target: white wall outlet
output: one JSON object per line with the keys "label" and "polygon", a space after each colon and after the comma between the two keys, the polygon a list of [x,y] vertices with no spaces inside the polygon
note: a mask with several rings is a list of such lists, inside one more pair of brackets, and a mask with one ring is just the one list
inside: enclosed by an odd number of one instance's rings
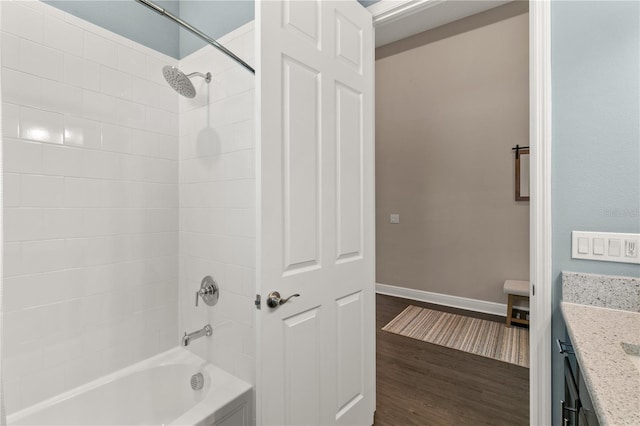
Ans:
{"label": "white wall outlet", "polygon": [[398,214],[390,214],[390,223],[395,224],[399,224],[400,222],[400,215]]}
{"label": "white wall outlet", "polygon": [[572,258],[581,259],[628,263],[640,264],[639,246],[640,242],[640,234],[607,233],[601,232],[594,232],[572,231]]}

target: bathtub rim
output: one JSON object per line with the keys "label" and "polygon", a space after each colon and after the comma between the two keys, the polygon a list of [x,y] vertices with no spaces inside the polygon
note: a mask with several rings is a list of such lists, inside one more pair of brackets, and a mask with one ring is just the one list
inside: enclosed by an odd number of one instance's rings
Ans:
{"label": "bathtub rim", "polygon": [[[7,416],[7,424],[10,426],[14,423],[57,404],[82,394],[114,382],[122,378],[138,372],[168,365],[185,364],[200,368],[208,373],[211,383],[207,392],[199,402],[190,407],[188,411],[182,414],[176,419],[172,419],[171,424],[198,424],[229,404],[241,397],[248,398],[253,387],[249,384],[205,360],[192,352],[179,346],[176,346],[168,350],[103,376],[20,410]],[[226,397],[222,404],[215,404],[214,408],[207,405],[217,398],[212,398],[220,391],[226,391]],[[214,382],[217,377],[224,385],[216,387]],[[200,418],[206,410],[209,414]],[[184,420],[194,420],[192,422],[184,423]]]}

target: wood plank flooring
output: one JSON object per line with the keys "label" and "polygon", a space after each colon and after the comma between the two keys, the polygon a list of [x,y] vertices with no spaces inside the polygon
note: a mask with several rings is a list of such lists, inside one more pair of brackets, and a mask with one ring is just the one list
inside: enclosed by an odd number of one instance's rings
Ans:
{"label": "wood plank flooring", "polygon": [[410,304],[489,320],[504,321],[501,317],[460,310],[409,300],[381,295],[377,295],[376,331],[377,343],[377,408],[375,418],[375,426],[434,425],[510,425],[529,425],[529,369],[382,331],[381,328]]}

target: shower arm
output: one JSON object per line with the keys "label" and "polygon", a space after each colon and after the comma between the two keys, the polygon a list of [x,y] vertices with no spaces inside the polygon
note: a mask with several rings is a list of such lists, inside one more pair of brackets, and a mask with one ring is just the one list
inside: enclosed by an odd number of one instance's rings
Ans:
{"label": "shower arm", "polygon": [[204,78],[207,83],[209,83],[211,80],[211,73],[209,72],[205,74],[200,72],[193,72],[191,73],[186,75],[186,77],[191,78],[189,77],[196,76]]}
{"label": "shower arm", "polygon": [[182,27],[197,36],[222,52],[234,60],[255,75],[255,70],[248,64],[218,42],[188,23],[159,6],[148,0],[135,0],[138,2],[149,8],[159,14],[175,22]]}

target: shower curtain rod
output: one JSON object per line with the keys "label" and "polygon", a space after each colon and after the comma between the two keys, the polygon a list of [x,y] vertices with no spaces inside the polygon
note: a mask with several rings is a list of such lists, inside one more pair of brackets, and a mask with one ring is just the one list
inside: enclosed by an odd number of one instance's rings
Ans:
{"label": "shower curtain rod", "polygon": [[188,23],[159,6],[148,0],[135,0],[138,2],[146,6],[157,13],[173,21],[219,50],[234,60],[242,66],[254,74],[255,74],[255,70],[248,64],[218,42]]}

